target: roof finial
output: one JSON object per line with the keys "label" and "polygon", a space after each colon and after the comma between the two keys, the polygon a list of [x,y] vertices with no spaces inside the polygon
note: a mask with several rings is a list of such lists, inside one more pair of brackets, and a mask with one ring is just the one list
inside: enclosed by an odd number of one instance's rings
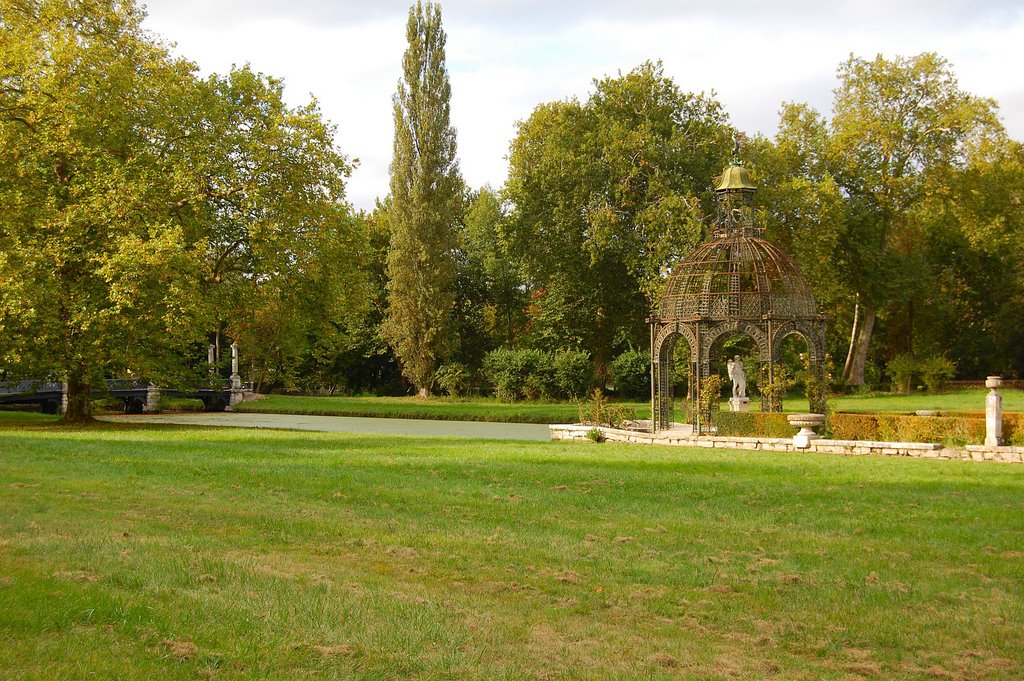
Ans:
{"label": "roof finial", "polygon": [[743,165],[740,159],[740,144],[746,142],[747,138],[746,134],[740,131],[735,131],[733,134],[734,145],[732,157],[732,165],[737,166]]}

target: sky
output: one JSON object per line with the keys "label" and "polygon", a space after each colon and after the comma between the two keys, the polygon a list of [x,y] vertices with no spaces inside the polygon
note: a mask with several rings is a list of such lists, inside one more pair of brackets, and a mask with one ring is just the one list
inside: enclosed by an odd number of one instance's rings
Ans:
{"label": "sky", "polygon": [[[460,170],[469,187],[502,186],[507,172],[507,152],[517,126],[540,102],[589,97],[595,79],[627,72],[646,60],[662,60],[665,73],[685,91],[714,93],[731,117],[732,124],[749,135],[776,133],[780,103],[787,101],[807,102],[825,114],[830,110],[837,66],[851,55],[867,58],[937,52],[952,63],[964,91],[996,100],[1010,136],[1024,140],[1024,4],[1017,0],[795,0],[779,3],[768,0],[630,0],[449,0],[441,3],[452,92],[451,117],[458,134]],[[370,210],[387,192],[393,133],[392,100],[401,71],[409,4],[399,0],[148,0],[146,27],[175,45],[174,52],[195,62],[203,74],[226,72],[233,65],[251,64],[254,69],[284,79],[286,100],[297,107],[316,97],[326,118],[337,126],[337,146],[358,164],[348,184],[348,199],[358,208]]]}

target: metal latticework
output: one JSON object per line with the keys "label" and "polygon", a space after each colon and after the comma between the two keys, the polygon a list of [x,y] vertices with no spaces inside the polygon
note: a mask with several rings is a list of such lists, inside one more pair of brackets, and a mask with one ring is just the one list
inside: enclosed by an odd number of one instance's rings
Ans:
{"label": "metal latticework", "polygon": [[[701,382],[710,375],[710,354],[715,341],[726,335],[745,334],[754,340],[770,381],[774,380],[774,367],[779,357],[783,339],[792,334],[802,335],[807,342],[812,366],[823,373],[824,355],[824,317],[818,313],[812,293],[795,260],[776,245],[763,238],[763,230],[754,221],[753,199],[756,189],[746,169],[735,163],[725,170],[716,188],[716,220],[711,239],[702,244],[677,266],[668,281],[658,307],[651,319],[652,430],[662,430],[671,427],[675,345],[681,337],[688,343],[690,350],[690,400],[693,425],[699,430],[697,403]],[[771,410],[774,406],[762,401],[762,409]]]}

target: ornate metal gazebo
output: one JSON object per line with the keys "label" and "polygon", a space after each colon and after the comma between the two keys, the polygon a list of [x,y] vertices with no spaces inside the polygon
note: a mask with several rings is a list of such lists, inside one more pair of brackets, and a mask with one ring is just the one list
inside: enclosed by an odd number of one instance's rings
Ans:
{"label": "ornate metal gazebo", "polygon": [[[651,318],[652,431],[671,428],[675,346],[682,337],[690,347],[690,395],[691,417],[695,431],[699,433],[698,404],[701,382],[711,374],[711,351],[717,340],[744,333],[755,342],[769,383],[773,382],[784,338],[795,333],[806,339],[812,367],[823,376],[824,360],[824,316],[819,314],[814,298],[795,260],[763,237],[763,228],[755,224],[754,197],[756,189],[747,170],[735,159],[724,171],[715,190],[716,207],[715,223],[711,238],[696,248],[670,275],[659,305]],[[762,399],[762,411],[777,409],[775,401]]]}

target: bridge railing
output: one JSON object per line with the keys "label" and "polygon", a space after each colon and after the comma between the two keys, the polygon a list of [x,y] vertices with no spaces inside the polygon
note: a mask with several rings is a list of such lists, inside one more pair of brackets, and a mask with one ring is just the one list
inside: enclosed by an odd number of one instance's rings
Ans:
{"label": "bridge railing", "polygon": [[63,391],[63,383],[51,381],[29,380],[24,380],[20,381],[10,381],[0,382],[0,395],[11,395],[30,394],[55,392],[59,393]]}

